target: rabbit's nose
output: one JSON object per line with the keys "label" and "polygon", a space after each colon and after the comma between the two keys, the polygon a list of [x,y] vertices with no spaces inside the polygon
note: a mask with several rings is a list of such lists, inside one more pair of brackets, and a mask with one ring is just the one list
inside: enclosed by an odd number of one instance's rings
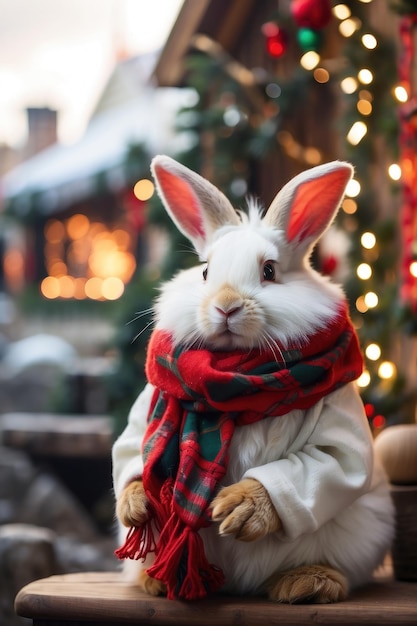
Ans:
{"label": "rabbit's nose", "polygon": [[216,306],[215,309],[222,315],[227,318],[228,318],[241,310],[242,306],[238,305],[239,306],[226,307]]}
{"label": "rabbit's nose", "polygon": [[228,285],[225,285],[220,291],[213,302],[214,310],[219,314],[227,321],[231,319],[235,315],[243,309],[244,301],[240,294],[234,289]]}

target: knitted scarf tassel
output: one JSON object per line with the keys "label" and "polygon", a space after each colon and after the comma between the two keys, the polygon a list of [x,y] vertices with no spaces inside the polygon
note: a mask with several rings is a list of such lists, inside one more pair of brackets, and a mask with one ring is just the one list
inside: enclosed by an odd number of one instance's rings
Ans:
{"label": "knitted scarf tassel", "polygon": [[[171,478],[162,484],[159,500],[147,493],[151,510],[153,515],[143,527],[130,527],[124,545],[115,551],[116,556],[121,559],[145,559],[148,552],[155,552],[155,557],[153,565],[147,569],[147,574],[151,577],[162,582],[166,585],[168,599],[182,598],[186,600],[192,600],[205,597],[207,593],[217,591],[224,583],[224,576],[221,569],[209,563],[206,557],[202,539],[198,531],[184,524],[173,509],[173,492],[174,482]],[[154,537],[154,529],[160,534],[157,543]]]}

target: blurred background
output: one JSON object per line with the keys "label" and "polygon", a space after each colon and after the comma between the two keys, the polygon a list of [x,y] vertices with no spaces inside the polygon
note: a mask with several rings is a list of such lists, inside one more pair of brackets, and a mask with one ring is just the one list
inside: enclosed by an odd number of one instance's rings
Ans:
{"label": "blurred background", "polygon": [[[150,330],[149,308],[160,281],[194,261],[186,241],[172,227],[155,195],[148,164],[156,153],[167,153],[214,182],[240,208],[251,193],[268,205],[279,188],[296,173],[332,159],[348,159],[356,170],[336,223],[313,253],[316,268],[344,285],[365,355],[365,369],[359,383],[369,422],[375,436],[390,424],[415,423],[417,302],[417,71],[415,63],[417,8],[414,0],[227,0],[13,0],[0,0],[0,446],[0,561],[9,555],[17,578],[0,573],[0,579],[11,591],[29,579],[49,572],[117,567],[112,556],[114,538],[110,457],[111,443],[125,425],[128,410],[143,384],[144,351]],[[36,572],[16,565],[16,547],[24,538],[39,553]],[[6,624],[18,619],[4,611]]]}

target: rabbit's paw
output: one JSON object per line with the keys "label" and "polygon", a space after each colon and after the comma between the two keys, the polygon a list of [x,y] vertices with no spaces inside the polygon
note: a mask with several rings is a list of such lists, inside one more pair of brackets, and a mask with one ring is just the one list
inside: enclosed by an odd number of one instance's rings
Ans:
{"label": "rabbit's paw", "polygon": [[306,603],[315,603],[320,604],[337,602],[346,599],[348,591],[348,584],[344,575],[340,572],[328,566],[314,565],[302,566],[286,572],[273,575],[270,579],[267,586],[270,599],[278,602],[295,604]]}
{"label": "rabbit's paw", "polygon": [[148,594],[153,596],[157,596],[166,595],[166,585],[160,581],[153,578],[148,575],[145,570],[141,570],[138,577],[138,582],[141,588]]}
{"label": "rabbit's paw", "polygon": [[220,535],[234,535],[238,539],[244,541],[253,541],[261,538],[270,533],[277,531],[281,526],[281,522],[269,496],[264,487],[255,479],[248,478],[222,489],[214,499],[211,505],[212,513],[212,519],[221,523],[219,529]]}
{"label": "rabbit's paw", "polygon": [[137,480],[128,484],[121,493],[117,501],[116,508],[116,513],[117,517],[123,525],[128,527],[132,526],[139,527],[143,525],[147,520],[149,515],[147,507],[148,501],[141,481]]}

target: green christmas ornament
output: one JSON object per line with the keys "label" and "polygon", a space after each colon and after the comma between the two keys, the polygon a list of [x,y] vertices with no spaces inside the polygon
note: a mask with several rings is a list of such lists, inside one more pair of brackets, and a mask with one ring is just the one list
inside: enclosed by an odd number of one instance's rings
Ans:
{"label": "green christmas ornament", "polygon": [[302,50],[306,52],[311,50],[318,51],[320,47],[321,43],[321,34],[317,31],[310,28],[300,28],[297,33],[297,40]]}

